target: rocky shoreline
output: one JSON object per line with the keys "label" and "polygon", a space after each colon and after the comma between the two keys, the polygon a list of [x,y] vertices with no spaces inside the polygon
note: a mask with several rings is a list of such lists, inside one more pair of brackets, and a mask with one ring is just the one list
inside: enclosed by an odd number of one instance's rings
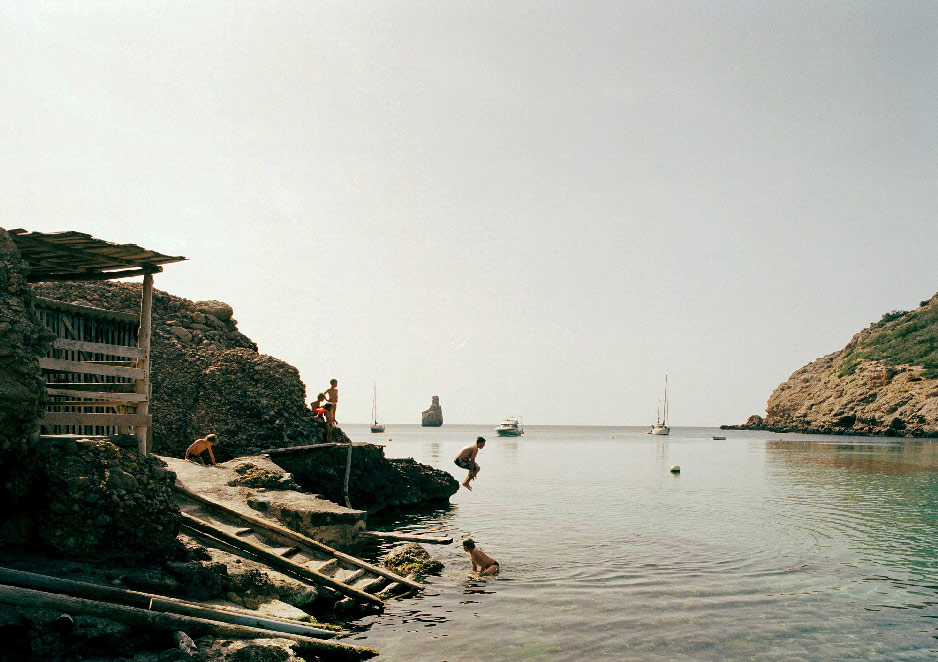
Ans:
{"label": "rocky shoreline", "polygon": [[[40,296],[48,306],[79,306],[138,315],[141,285],[109,282],[27,284],[28,269],[6,232],[0,229],[0,498],[0,566],[211,604],[234,606],[307,622],[320,616],[344,622],[351,614],[336,612],[336,594],[327,586],[313,585],[220,545],[207,545],[181,532],[186,516],[180,512],[177,476],[158,455],[179,458],[193,439],[214,431],[223,441],[214,451],[219,462],[243,457],[225,477],[232,489],[254,490],[254,500],[240,505],[289,527],[300,513],[310,534],[321,533],[351,544],[347,531],[361,530],[366,514],[398,506],[446,501],[459,485],[448,473],[407,460],[387,460],[380,446],[354,444],[350,492],[360,512],[331,504],[315,523],[308,514],[316,492],[338,501],[351,442],[338,428],[333,439],[344,444],[323,444],[326,424],[306,405],[306,390],[294,366],[257,352],[256,344],[238,331],[230,305],[215,301],[193,302],[156,290],[153,298],[151,368],[152,456],[140,455],[136,439],[128,435],[92,439],[40,436],[38,422],[46,404],[45,381],[37,359],[47,353],[52,337],[35,316],[32,303]],[[365,659],[375,652],[339,647],[317,652],[295,637],[248,639],[198,627],[193,636],[152,624],[152,617],[136,615],[129,622],[79,610],[75,613],[23,601],[28,589],[0,585],[0,660],[132,660],[136,662],[288,662],[317,659]],[[300,447],[317,447],[315,461],[297,453],[280,465],[261,455],[265,449]],[[45,596],[41,604],[58,604],[59,597]]]}

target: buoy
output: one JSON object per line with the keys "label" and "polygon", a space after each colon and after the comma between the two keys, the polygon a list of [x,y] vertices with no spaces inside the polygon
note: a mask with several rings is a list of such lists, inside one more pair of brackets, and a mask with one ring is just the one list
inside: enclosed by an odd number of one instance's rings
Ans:
{"label": "buoy", "polygon": [[388,441],[391,442],[392,440],[392,438],[389,438]]}
{"label": "buoy", "polygon": [[679,465],[673,465],[670,469],[670,473],[674,474],[678,474],[682,471],[681,470]]}

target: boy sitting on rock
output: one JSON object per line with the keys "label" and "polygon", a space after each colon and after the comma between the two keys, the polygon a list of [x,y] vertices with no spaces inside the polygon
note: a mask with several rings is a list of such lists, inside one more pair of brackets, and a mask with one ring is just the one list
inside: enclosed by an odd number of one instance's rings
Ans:
{"label": "boy sitting on rock", "polygon": [[203,457],[201,457],[202,453],[207,451],[212,465],[217,464],[211,448],[218,442],[216,434],[208,434],[206,437],[195,440],[188,448],[185,453],[185,460],[189,460],[191,454],[193,462],[199,462],[206,464]]}

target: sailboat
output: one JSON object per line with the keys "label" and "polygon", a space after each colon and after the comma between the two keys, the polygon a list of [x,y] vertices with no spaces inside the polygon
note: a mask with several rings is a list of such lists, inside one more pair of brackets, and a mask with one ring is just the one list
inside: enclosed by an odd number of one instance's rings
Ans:
{"label": "sailboat", "polygon": [[372,419],[372,423],[370,429],[372,433],[381,433],[385,432],[385,426],[377,422],[376,417],[376,385],[374,385],[374,393]]}
{"label": "sailboat", "polygon": [[657,435],[669,435],[670,429],[667,424],[668,413],[667,376],[666,374],[665,381],[663,416],[661,416],[662,412],[659,404],[658,414],[656,418],[656,422],[650,429],[648,434]]}

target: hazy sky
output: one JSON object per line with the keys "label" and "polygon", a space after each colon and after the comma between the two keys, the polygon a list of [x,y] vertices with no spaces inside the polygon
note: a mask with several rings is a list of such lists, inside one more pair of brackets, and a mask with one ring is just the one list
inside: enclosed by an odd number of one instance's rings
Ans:
{"label": "hazy sky", "polygon": [[128,2],[0,3],[0,178],[0,227],[50,231],[73,229],[190,258],[156,277],[156,287],[190,299],[224,299],[260,350],[298,366],[311,394],[338,377],[345,422],[370,420],[372,382],[378,382],[380,421],[414,423],[435,394],[441,397],[446,422],[496,422],[510,413],[530,424],[650,424],[668,373],[674,425],[735,423],[763,410],[770,391],[801,365],[844,346],[852,335],[890,309],[915,307],[938,288],[938,2],[664,2]]}

